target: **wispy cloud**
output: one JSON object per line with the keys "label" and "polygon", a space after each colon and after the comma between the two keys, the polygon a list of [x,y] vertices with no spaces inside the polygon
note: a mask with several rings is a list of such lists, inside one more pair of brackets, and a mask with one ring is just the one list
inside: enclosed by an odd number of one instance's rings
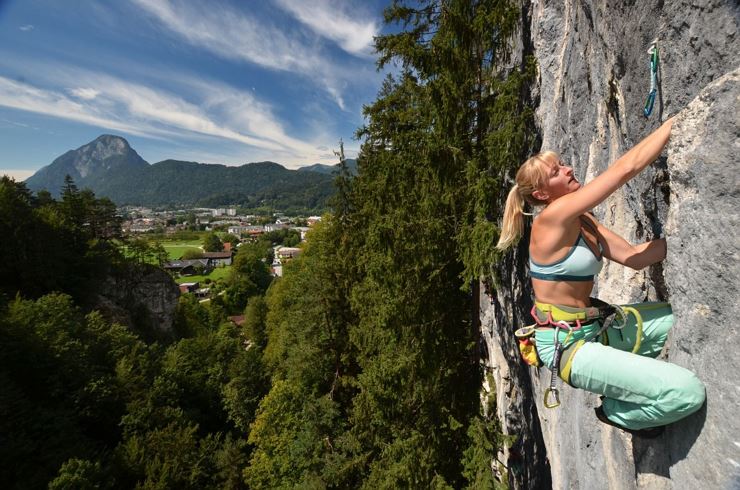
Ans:
{"label": "wispy cloud", "polygon": [[306,2],[302,0],[276,0],[276,4],[291,14],[298,20],[309,27],[316,33],[339,44],[343,50],[355,55],[370,55],[374,36],[378,34],[379,28],[375,21],[363,19],[355,19],[349,14],[343,11],[344,4],[327,0],[315,0],[311,2]]}
{"label": "wispy cloud", "polygon": [[32,126],[28,124],[21,123],[14,121],[9,120],[4,118],[0,118],[0,122],[4,123],[10,126],[15,126],[15,127],[31,129],[37,130],[38,128],[34,126]]}
{"label": "wispy cloud", "polygon": [[172,0],[130,0],[172,32],[190,44],[207,50],[225,59],[249,62],[273,70],[297,73],[322,86],[335,100],[340,107],[344,108],[340,87],[336,80],[345,76],[349,71],[337,66],[328,58],[322,55],[317,44],[301,37],[289,37],[284,29],[272,25],[259,18],[225,5],[213,2],[195,3]]}
{"label": "wispy cloud", "polygon": [[19,29],[22,31],[27,32],[32,30],[35,28],[34,25],[28,24],[20,26],[19,25]]}
{"label": "wispy cloud", "polygon": [[119,79],[112,76],[56,66],[54,70],[55,80],[65,88],[43,88],[0,76],[0,105],[74,121],[150,138],[192,138],[196,136],[219,138],[240,143],[262,152],[292,161],[311,161],[321,157],[322,152],[317,149],[318,145],[289,136],[272,111],[269,105],[257,99],[251,91],[242,91],[216,82],[189,78],[185,76],[176,77],[187,90],[187,95],[175,95],[171,92]]}
{"label": "wispy cloud", "polygon": [[16,81],[0,76],[0,106],[53,116],[137,135],[146,136],[146,132],[133,125],[111,118],[101,117],[95,109],[75,101],[71,99],[62,93],[37,88],[28,84]]}
{"label": "wispy cloud", "polygon": [[247,61],[276,70],[306,72],[313,66],[323,63],[314,52],[301,43],[286,37],[278,28],[272,28],[261,21],[229,7],[211,2],[201,4],[166,0],[131,0],[135,4],[158,20],[170,30],[191,44],[202,47],[227,59]]}
{"label": "wispy cloud", "polygon": [[95,98],[100,92],[94,89],[90,88],[83,88],[74,88],[69,90],[70,94],[81,99],[87,100],[91,100]]}

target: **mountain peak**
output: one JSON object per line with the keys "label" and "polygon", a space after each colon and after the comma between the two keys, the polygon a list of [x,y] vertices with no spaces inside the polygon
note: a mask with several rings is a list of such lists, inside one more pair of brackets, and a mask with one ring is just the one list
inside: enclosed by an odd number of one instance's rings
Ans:
{"label": "mountain peak", "polygon": [[127,140],[120,136],[109,134],[102,134],[94,140],[86,145],[85,146],[96,144],[100,144],[118,147],[119,148],[131,148]]}
{"label": "mountain peak", "polygon": [[109,134],[103,134],[92,141],[74,150],[68,151],[56,159],[49,165],[41,169],[25,182],[31,190],[47,189],[55,195],[61,187],[65,176],[69,175],[77,182],[78,186],[93,186],[97,179],[102,178],[112,170],[121,171],[131,171],[148,165],[129,144],[125,138]]}
{"label": "mountain peak", "polygon": [[139,156],[130,146],[127,140],[119,136],[107,134],[103,134],[88,144],[82,146],[75,150],[76,156],[74,165],[83,179],[97,170],[102,164],[107,171],[111,166],[110,164],[106,165],[104,162],[114,157],[127,157],[135,155],[134,160],[140,160]]}

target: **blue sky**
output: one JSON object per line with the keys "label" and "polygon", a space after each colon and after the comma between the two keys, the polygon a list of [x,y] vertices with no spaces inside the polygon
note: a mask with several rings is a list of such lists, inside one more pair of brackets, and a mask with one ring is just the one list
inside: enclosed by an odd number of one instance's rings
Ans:
{"label": "blue sky", "polygon": [[152,164],[167,158],[234,165],[270,159],[291,168],[316,163],[335,164],[339,138],[344,140],[347,156],[355,156],[360,144],[352,138],[356,128],[363,124],[362,106],[374,100],[385,74],[377,72],[371,39],[382,31],[382,9],[389,0],[265,0],[219,1],[169,0],[67,1],[45,0],[0,0],[0,173],[24,179],[60,155],[106,133],[122,135],[143,158]]}

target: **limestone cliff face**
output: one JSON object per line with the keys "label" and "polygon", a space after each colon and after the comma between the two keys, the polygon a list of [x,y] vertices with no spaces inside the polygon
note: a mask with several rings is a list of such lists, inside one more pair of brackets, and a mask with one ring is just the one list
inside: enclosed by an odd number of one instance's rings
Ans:
{"label": "limestone cliff face", "polygon": [[[663,157],[594,210],[601,222],[634,243],[667,235],[669,253],[664,263],[637,272],[608,262],[597,281],[596,295],[609,302],[668,300],[673,304],[676,322],[663,358],[694,370],[707,386],[708,403],[699,413],[669,428],[663,438],[643,441],[601,424],[592,416],[597,396],[561,385],[562,406],[551,411],[542,407],[542,394],[549,381],[549,370],[522,369],[511,332],[517,326],[530,323],[531,291],[526,278],[526,237],[516,252],[497,268],[503,282],[491,296],[482,296],[481,326],[488,350],[488,365],[496,384],[499,416],[506,431],[523,434],[520,443],[501,457],[511,459],[510,483],[517,488],[547,487],[592,489],[607,488],[729,488],[740,483],[740,425],[734,412],[740,404],[737,354],[732,350],[738,341],[738,222],[738,113],[740,51],[737,47],[740,10],[736,2],[701,0],[690,2],[598,2],[563,0],[527,2],[523,46],[537,58],[539,70],[537,122],[544,148],[558,151],[574,167],[581,182],[597,174],[671,115],[678,115],[667,151]],[[648,48],[657,37],[661,57],[659,93],[652,116],[645,118],[641,111],[650,86]],[[540,474],[549,470],[551,481]]]}
{"label": "limestone cliff face", "polygon": [[143,266],[127,267],[107,277],[99,286],[94,302],[94,308],[102,312],[108,319],[127,326],[149,337],[156,338],[169,338],[174,335],[173,328],[175,312],[180,294],[178,286],[169,274],[157,267],[145,265]]}

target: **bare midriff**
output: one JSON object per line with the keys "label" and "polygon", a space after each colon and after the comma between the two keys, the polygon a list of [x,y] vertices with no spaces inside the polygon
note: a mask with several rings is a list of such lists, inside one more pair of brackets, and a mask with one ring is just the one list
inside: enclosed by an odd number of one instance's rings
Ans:
{"label": "bare midriff", "polygon": [[531,278],[536,300],[543,303],[554,304],[579,308],[590,306],[590,297],[593,287],[593,281],[549,281]]}

